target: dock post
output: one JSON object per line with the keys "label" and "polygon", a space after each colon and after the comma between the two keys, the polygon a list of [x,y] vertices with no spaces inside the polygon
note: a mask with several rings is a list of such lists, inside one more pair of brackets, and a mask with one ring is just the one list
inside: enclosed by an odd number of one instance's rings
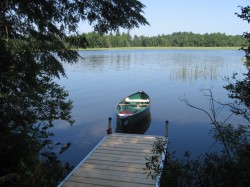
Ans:
{"label": "dock post", "polygon": [[162,172],[164,168],[164,163],[166,155],[168,148],[168,130],[169,122],[167,119],[165,122],[165,133],[166,143],[165,147],[164,147],[162,152],[160,164],[159,167],[160,165],[160,170],[161,170],[156,179],[156,187],[159,187],[160,185],[160,179]]}
{"label": "dock post", "polygon": [[169,122],[170,121],[166,120],[165,125],[165,136],[167,140],[168,138],[168,130]]}
{"label": "dock post", "polygon": [[108,121],[109,119],[107,132],[108,136],[110,134],[112,134],[112,129],[111,124],[112,118],[110,117],[109,116]]}

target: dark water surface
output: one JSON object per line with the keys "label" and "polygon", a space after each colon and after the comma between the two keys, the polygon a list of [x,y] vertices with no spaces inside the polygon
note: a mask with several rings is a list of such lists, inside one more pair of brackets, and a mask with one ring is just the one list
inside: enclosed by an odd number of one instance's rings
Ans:
{"label": "dark water surface", "polygon": [[[213,141],[209,132],[211,129],[210,121],[206,115],[185,105],[180,99],[186,96],[191,103],[208,110],[210,106],[208,100],[204,97],[200,91],[203,88],[212,88],[215,98],[221,101],[227,101],[226,95],[227,93],[223,86],[227,83],[222,79],[226,76],[231,76],[234,72],[243,73],[245,69],[242,63],[243,52],[235,50],[116,50],[108,51],[81,51],[79,52],[83,59],[79,59],[78,63],[73,65],[65,64],[65,67],[68,79],[64,78],[58,81],[60,85],[64,86],[69,91],[70,99],[74,102],[73,115],[76,121],[73,128],[59,121],[54,129],[55,135],[54,139],[63,143],[71,142],[70,148],[63,154],[58,157],[75,165],[81,161],[95,146],[106,134],[106,130],[108,126],[108,118],[112,116],[112,127],[114,132],[116,128],[115,106],[123,98],[139,90],[143,90],[151,96],[151,122],[145,134],[156,135],[164,135],[164,124],[167,119],[169,122],[169,137],[170,143],[168,148],[172,151],[177,151],[177,156],[181,156],[185,150],[189,150],[195,155],[214,150]],[[223,119],[229,114],[225,111],[220,114],[219,118]],[[230,119],[233,121],[239,121],[239,119]]]}

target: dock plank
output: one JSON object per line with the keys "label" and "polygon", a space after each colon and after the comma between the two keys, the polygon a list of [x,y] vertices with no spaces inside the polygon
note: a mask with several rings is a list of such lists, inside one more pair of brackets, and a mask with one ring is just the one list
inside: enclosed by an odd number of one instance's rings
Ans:
{"label": "dock plank", "polygon": [[155,186],[156,182],[150,178],[147,178],[147,174],[145,174],[143,169],[145,168],[146,159],[145,158],[153,155],[152,150],[153,144],[156,140],[155,136],[140,135],[126,134],[120,134],[116,134],[108,135],[91,153],[88,157],[83,160],[73,171],[59,186],[68,187],[86,187],[99,186],[108,187],[106,186],[115,187],[150,187]]}

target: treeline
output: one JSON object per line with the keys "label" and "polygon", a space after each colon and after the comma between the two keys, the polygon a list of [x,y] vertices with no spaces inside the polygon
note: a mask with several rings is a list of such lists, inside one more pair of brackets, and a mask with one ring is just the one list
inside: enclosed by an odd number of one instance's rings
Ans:
{"label": "treeline", "polygon": [[117,32],[116,34],[111,33],[107,35],[101,35],[94,32],[84,33],[80,35],[76,36],[68,36],[67,41],[73,46],[79,48],[102,48],[125,47],[237,47],[241,46],[246,43],[246,39],[239,35],[231,36],[233,35],[227,35],[223,33],[199,34],[195,34],[191,32],[176,32],[171,34],[165,35],[164,34],[156,36],[148,37],[150,36],[132,36],[128,33],[121,33]]}

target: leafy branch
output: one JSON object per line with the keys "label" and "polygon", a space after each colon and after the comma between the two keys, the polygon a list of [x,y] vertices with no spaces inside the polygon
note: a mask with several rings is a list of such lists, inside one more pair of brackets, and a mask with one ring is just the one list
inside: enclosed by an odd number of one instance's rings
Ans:
{"label": "leafy branch", "polygon": [[151,176],[151,179],[156,180],[159,175],[160,175],[162,171],[162,167],[161,162],[163,162],[162,159],[162,154],[165,154],[166,152],[167,141],[164,139],[159,137],[155,137],[156,139],[155,143],[154,141],[152,152],[153,154],[151,157],[147,157],[145,158],[147,162],[144,164],[146,164],[146,168],[143,169],[147,175],[147,177]]}

